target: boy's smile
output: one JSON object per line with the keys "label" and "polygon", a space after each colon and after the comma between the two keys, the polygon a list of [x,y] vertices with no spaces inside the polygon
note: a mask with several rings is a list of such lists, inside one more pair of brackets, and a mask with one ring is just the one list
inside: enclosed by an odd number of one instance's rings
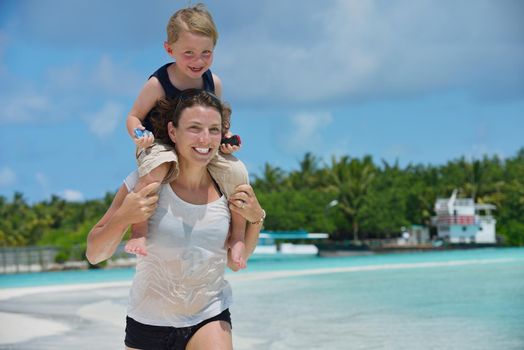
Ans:
{"label": "boy's smile", "polygon": [[171,44],[165,44],[166,51],[175,60],[177,68],[179,68],[181,73],[188,78],[195,79],[200,78],[209,68],[213,61],[213,51],[214,47],[212,39],[206,36],[184,31],[180,35],[177,41]]}
{"label": "boy's smile", "polygon": [[196,67],[188,66],[189,69],[193,72],[200,75],[204,73],[204,67]]}

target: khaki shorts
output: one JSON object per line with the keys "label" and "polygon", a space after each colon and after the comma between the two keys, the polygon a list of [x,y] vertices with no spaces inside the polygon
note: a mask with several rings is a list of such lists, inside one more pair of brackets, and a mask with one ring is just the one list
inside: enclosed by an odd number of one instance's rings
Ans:
{"label": "khaki shorts", "polygon": [[211,161],[208,167],[208,169],[211,175],[217,183],[224,195],[228,198],[235,193],[235,189],[238,185],[249,184],[249,178],[247,170],[243,162],[231,155],[218,153]]}
{"label": "khaki shorts", "polygon": [[[249,184],[249,178],[247,170],[243,162],[231,155],[218,153],[211,161],[208,167],[209,172],[218,185],[223,194],[228,198],[234,193],[237,186],[243,184]],[[179,171],[177,155],[173,146],[167,145],[160,143],[155,143],[147,149],[141,149],[137,151],[137,160],[139,176],[141,177],[148,174],[154,169],[164,163],[171,163],[168,173],[164,179],[163,183],[168,183],[174,180],[178,175]]]}
{"label": "khaki shorts", "polygon": [[150,173],[154,169],[164,163],[172,163],[167,174],[162,183],[168,183],[174,180],[178,175],[178,158],[173,146],[172,146],[154,142],[153,145],[145,149],[137,149],[136,156],[139,176],[142,177]]}

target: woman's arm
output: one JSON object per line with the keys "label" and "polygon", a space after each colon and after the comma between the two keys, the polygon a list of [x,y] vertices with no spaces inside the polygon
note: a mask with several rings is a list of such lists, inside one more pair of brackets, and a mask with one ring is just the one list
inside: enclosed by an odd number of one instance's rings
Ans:
{"label": "woman's arm", "polygon": [[261,207],[251,186],[249,185],[241,185],[236,187],[236,192],[230,196],[229,203],[230,210],[243,216],[248,222],[245,235],[246,256],[245,259],[247,260],[257,246],[260,231],[263,225],[263,219],[265,216],[265,212]]}
{"label": "woman's arm", "polygon": [[152,183],[145,187],[137,193],[128,191],[125,185],[122,185],[115,196],[111,205],[99,222],[92,228],[87,238],[87,244],[86,257],[91,264],[96,264],[111,257],[121,241],[128,227],[132,224],[145,221],[152,215],[155,209],[158,198],[156,193],[160,184],[158,183]]}

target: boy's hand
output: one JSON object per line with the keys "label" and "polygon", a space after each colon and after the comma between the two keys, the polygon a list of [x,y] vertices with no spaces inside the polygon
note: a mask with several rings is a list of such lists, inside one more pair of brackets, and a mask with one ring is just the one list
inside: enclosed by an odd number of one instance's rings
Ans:
{"label": "boy's hand", "polygon": [[221,144],[220,147],[220,151],[225,154],[230,154],[239,150],[241,146],[233,146],[229,144]]}
{"label": "boy's hand", "polygon": [[138,148],[146,148],[150,147],[153,143],[155,139],[153,135],[150,131],[146,130],[145,127],[141,126],[141,127],[135,129],[135,136],[136,136],[133,140]]}
{"label": "boy's hand", "polygon": [[147,148],[151,146],[154,142],[155,138],[154,138],[153,134],[151,134],[147,136],[143,136],[139,138],[135,138],[135,144],[140,148]]}
{"label": "boy's hand", "polygon": [[241,141],[240,136],[231,134],[231,132],[229,132],[224,135],[222,142],[220,146],[220,151],[225,154],[230,154],[239,150],[241,146]]}

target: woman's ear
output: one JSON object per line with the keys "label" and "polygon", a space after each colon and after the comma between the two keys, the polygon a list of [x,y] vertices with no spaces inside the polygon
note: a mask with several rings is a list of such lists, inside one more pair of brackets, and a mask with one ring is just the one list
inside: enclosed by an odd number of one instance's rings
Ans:
{"label": "woman's ear", "polygon": [[170,138],[173,143],[176,143],[176,129],[173,124],[172,122],[168,122],[168,126],[167,124],[168,130],[168,134]]}

